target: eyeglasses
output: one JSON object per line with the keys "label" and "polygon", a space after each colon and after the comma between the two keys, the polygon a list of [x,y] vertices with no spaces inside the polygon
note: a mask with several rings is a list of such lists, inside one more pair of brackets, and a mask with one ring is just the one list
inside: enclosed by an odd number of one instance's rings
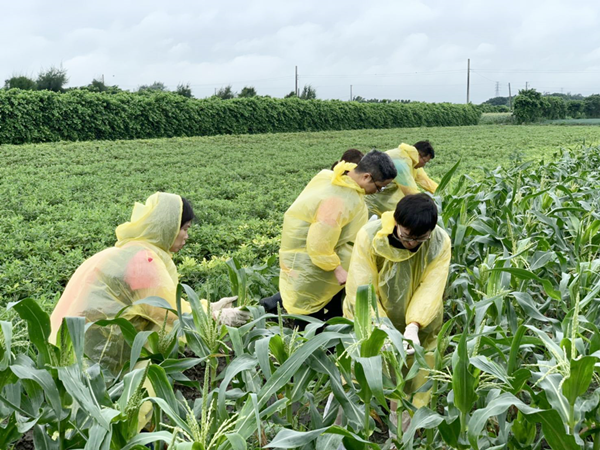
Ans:
{"label": "eyeglasses", "polygon": [[431,232],[430,231],[426,237],[415,238],[411,238],[403,235],[401,230],[399,226],[398,225],[397,229],[400,241],[408,243],[413,242],[419,243],[423,243],[429,240],[431,236]]}
{"label": "eyeglasses", "polygon": [[371,178],[371,183],[373,183],[376,188],[376,190],[378,193],[383,191],[387,186],[381,186],[376,183],[372,175],[369,174]]}

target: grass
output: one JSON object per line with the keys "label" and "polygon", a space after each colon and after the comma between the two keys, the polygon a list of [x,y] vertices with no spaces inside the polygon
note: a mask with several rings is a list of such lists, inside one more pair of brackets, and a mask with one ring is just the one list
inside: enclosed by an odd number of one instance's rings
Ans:
{"label": "grass", "polygon": [[580,126],[584,125],[591,126],[595,126],[600,125],[600,118],[596,118],[594,119],[569,119],[549,120],[542,122],[542,124],[549,125],[568,125],[573,126],[575,125]]}
{"label": "grass", "polygon": [[492,125],[497,124],[495,125],[515,124],[514,119],[511,113],[483,113],[479,121],[479,125]]}

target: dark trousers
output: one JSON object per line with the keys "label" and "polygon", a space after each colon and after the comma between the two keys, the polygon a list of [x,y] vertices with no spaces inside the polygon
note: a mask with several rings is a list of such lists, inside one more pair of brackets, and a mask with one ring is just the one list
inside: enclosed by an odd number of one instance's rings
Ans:
{"label": "dark trousers", "polygon": [[[334,317],[339,317],[343,316],[343,311],[342,307],[345,294],[345,289],[343,289],[337,293],[325,307],[314,313],[307,315],[309,316],[324,321],[326,321]],[[266,312],[276,314],[278,303],[283,308],[281,295],[279,292],[272,296],[259,300],[260,305],[264,307]],[[308,322],[301,320],[294,320],[296,327],[297,325],[303,331]]]}

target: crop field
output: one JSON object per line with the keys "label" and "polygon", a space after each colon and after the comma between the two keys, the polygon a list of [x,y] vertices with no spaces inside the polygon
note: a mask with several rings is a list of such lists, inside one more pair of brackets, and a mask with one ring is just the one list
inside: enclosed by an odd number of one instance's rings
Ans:
{"label": "crop field", "polygon": [[[600,172],[600,127],[492,126],[309,133],[106,142],[63,143],[0,147],[0,183],[4,196],[0,221],[0,301],[11,306],[1,323],[0,370],[0,448],[7,448],[29,431],[37,448],[141,449],[153,442],[154,448],[235,450],[261,448],[336,449],[341,442],[349,449],[429,448],[600,449]],[[461,159],[451,181],[436,195],[442,221],[452,238],[453,256],[445,303],[445,322],[429,367],[421,347],[414,358],[405,356],[400,332],[374,327],[370,319],[371,290],[366,286],[358,295],[356,320],[335,319],[319,334],[312,325],[303,334],[290,329],[282,316],[265,317],[257,306],[249,306],[255,320],[239,328],[220,327],[200,308],[198,300],[240,293],[254,300],[276,291],[277,251],[283,213],[318,169],[328,168],[346,148],[382,150],[428,138],[436,149],[436,158],[426,167],[430,177],[439,180]],[[60,347],[48,345],[49,313],[73,271],[85,258],[114,243],[114,227],[127,219],[134,201],[141,201],[157,190],[179,193],[192,201],[198,219],[185,248],[175,258],[184,284],[181,294],[193,306],[193,317],[180,317],[179,333],[187,339],[185,352],[173,333],[138,333],[117,321],[131,349],[131,361],[122,380],[106,381],[97,366],[89,366],[83,357],[84,320],[66,319]],[[428,370],[432,395],[428,405],[415,411],[403,389],[420,369]],[[405,433],[389,421],[389,399],[398,401],[398,418],[405,412],[413,417]],[[147,401],[154,407],[150,424],[140,433],[137,416]],[[345,411],[341,426],[334,424],[339,406]],[[242,267],[224,263],[233,255]],[[139,360],[149,360],[147,368],[135,368]],[[330,394],[334,397],[330,408],[324,408]]]}
{"label": "crop field", "polygon": [[431,177],[439,179],[462,157],[459,171],[481,180],[484,167],[490,169],[530,159],[550,160],[558,148],[600,143],[600,127],[518,127],[478,126],[474,127],[434,128],[232,136],[137,141],[58,143],[0,147],[0,187],[4,194],[0,217],[0,305],[29,296],[51,308],[73,272],[85,258],[115,243],[114,228],[128,219],[133,204],[160,190],[177,193],[192,200],[198,219],[184,251],[176,256],[184,280],[199,290],[208,281],[214,296],[227,294],[222,289],[227,273],[223,262],[233,255],[245,265],[260,263],[277,253],[283,214],[311,177],[323,168],[327,168],[348,148],[388,150],[405,141],[409,143],[428,138],[437,150],[436,157],[426,168]]}

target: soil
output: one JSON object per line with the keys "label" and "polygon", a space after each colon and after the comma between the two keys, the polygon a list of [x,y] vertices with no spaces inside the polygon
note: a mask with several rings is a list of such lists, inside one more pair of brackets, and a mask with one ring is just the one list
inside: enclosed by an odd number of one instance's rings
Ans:
{"label": "soil", "polygon": [[33,450],[35,449],[33,439],[33,431],[28,431],[14,446],[14,450]]}
{"label": "soil", "polygon": [[[196,399],[202,397],[202,389],[204,382],[206,368],[206,364],[200,363],[182,373],[192,381],[198,383],[198,388],[195,388],[179,384],[176,384],[175,388],[181,391],[182,395],[193,404]],[[218,358],[217,375],[221,373],[228,366],[225,358],[222,357]],[[187,348],[184,353],[184,357],[197,357]]]}

